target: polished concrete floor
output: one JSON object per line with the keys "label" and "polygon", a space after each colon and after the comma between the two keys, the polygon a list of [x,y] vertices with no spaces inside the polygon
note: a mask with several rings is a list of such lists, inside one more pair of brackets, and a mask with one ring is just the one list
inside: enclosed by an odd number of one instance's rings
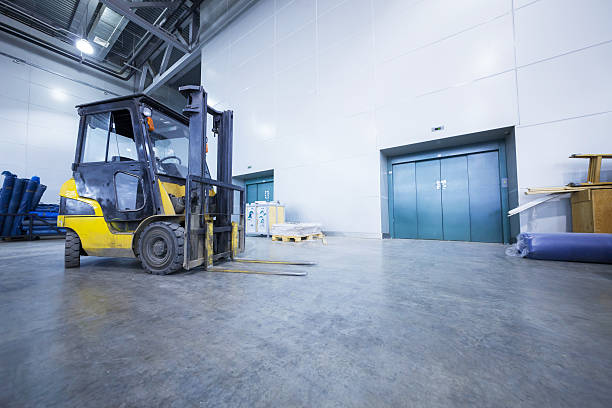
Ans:
{"label": "polished concrete floor", "polygon": [[136,260],[83,258],[81,269],[63,270],[63,242],[0,243],[0,407],[56,406],[163,407],[203,406],[218,407],[396,407],[400,406],[431,407],[473,406],[492,407],[612,407],[612,266],[527,260],[507,257],[502,245],[425,241],[330,238],[327,247],[318,242],[284,244],[250,237],[247,255],[253,257],[318,261],[318,266],[296,268],[310,272],[307,278],[218,273],[198,271],[162,277],[143,274]]}

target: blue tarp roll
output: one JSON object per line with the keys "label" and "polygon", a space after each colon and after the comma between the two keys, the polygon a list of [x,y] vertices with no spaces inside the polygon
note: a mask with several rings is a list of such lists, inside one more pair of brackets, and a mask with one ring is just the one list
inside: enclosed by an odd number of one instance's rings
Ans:
{"label": "blue tarp roll", "polygon": [[[15,182],[16,176],[8,171],[4,171],[1,175],[5,176],[2,188],[0,192],[0,213],[7,213],[10,200],[13,190]],[[2,228],[5,216],[0,216],[0,236],[1,234]]]}
{"label": "blue tarp roll", "polygon": [[30,206],[29,210],[34,210],[38,205],[47,187],[46,185],[40,184],[39,184],[35,193],[32,199],[32,202]]}
{"label": "blue tarp roll", "polygon": [[534,259],[549,260],[606,263],[612,263],[612,234],[584,233],[521,233],[518,237],[516,248],[521,256]]}
{"label": "blue tarp roll", "polygon": [[[15,182],[12,195],[10,199],[7,213],[16,213],[19,207],[23,191],[29,179],[16,179]],[[13,222],[13,216],[6,216],[3,225],[2,232],[1,236],[9,236],[12,228]]]}
{"label": "blue tarp roll", "polygon": [[[26,182],[26,186],[23,192],[17,212],[20,213],[26,213],[29,211],[32,199],[40,183],[40,177],[35,176]],[[22,220],[24,216],[16,216],[13,221],[12,226],[10,231],[10,235],[18,235],[19,228]]]}

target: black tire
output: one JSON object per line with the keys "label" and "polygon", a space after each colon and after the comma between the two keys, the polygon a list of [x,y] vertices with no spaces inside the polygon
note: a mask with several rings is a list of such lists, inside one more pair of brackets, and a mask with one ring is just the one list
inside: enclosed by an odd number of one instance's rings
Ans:
{"label": "black tire", "polygon": [[64,260],[65,264],[65,268],[75,268],[80,266],[81,242],[79,236],[75,232],[71,230],[67,230],[65,238],[65,256]]}
{"label": "black tire", "polygon": [[149,273],[159,275],[166,275],[177,271],[181,269],[183,265],[184,249],[184,228],[175,223],[161,221],[149,224],[143,231],[139,238],[138,247],[138,255],[144,269]]}

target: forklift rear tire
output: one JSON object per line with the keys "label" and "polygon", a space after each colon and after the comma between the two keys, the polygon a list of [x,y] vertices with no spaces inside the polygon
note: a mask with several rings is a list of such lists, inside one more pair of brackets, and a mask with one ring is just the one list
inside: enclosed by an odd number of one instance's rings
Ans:
{"label": "forklift rear tire", "polygon": [[153,222],[146,227],[140,236],[138,244],[138,255],[145,270],[151,274],[164,275],[172,273],[181,269],[183,265],[184,249],[184,228],[175,223],[160,221],[162,222]]}
{"label": "forklift rear tire", "polygon": [[81,241],[79,237],[75,232],[71,230],[67,230],[65,238],[65,268],[75,268],[80,266]]}

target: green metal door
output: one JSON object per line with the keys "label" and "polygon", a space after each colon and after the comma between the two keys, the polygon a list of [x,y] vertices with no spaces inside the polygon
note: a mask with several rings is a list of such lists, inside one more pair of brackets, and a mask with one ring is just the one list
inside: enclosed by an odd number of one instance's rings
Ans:
{"label": "green metal door", "polygon": [[470,207],[471,241],[484,242],[503,242],[502,229],[501,196],[499,171],[498,150],[468,155],[469,187]]}
{"label": "green metal door", "polygon": [[455,155],[446,158],[397,163],[392,165],[392,172],[391,210],[393,234],[394,238],[409,238],[472,241],[483,242],[503,242],[502,211],[499,150]]}
{"label": "green metal door", "polygon": [[256,201],[257,201],[257,184],[247,184],[246,187],[246,197],[247,203],[252,203]]}
{"label": "green metal door", "polygon": [[468,161],[467,156],[458,156],[441,159],[441,181],[443,220],[443,235],[445,240],[470,241],[470,201],[468,185]]}
{"label": "green metal door", "polygon": [[273,199],[273,182],[267,182],[263,183],[258,183],[257,186],[257,200],[260,201],[272,201]]}
{"label": "green metal door", "polygon": [[418,238],[423,239],[443,239],[442,216],[440,173],[440,160],[428,160],[415,163],[417,198],[416,196]]}
{"label": "green metal door", "polygon": [[416,195],[415,162],[393,165],[392,169],[394,184],[394,189],[393,193],[395,198],[393,212],[393,217],[395,237],[400,238],[418,238],[417,225]]}

